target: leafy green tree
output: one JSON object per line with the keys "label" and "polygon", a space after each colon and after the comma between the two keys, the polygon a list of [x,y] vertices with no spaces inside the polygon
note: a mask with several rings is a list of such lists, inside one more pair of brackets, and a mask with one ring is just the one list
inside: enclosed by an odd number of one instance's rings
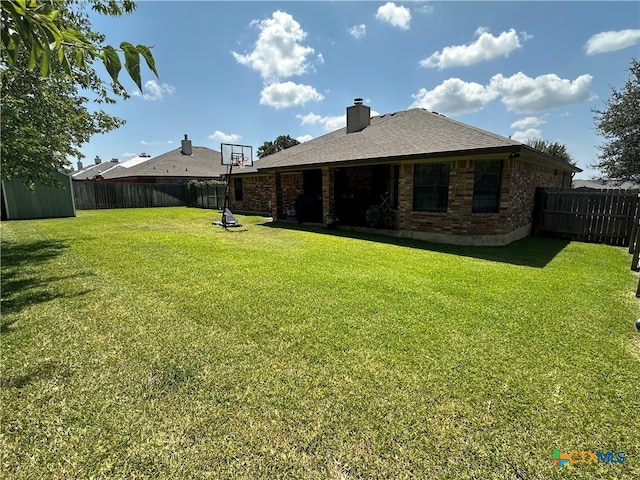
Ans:
{"label": "leafy green tree", "polygon": [[46,78],[24,67],[20,68],[14,67],[2,73],[1,108],[2,136],[0,156],[3,180],[18,177],[27,185],[32,186],[35,181],[45,184],[55,184],[52,173],[67,166],[69,157],[83,157],[78,147],[89,140],[93,134],[106,132],[121,126],[124,122],[101,111],[90,113],[85,106],[87,99],[78,94],[76,87],[63,72],[53,70]]}
{"label": "leafy green tree", "polygon": [[300,142],[293,138],[288,135],[284,136],[281,135],[277,137],[275,141],[265,141],[262,146],[258,147],[257,154],[258,158],[262,158],[266,156],[291,147],[299,144]]}
{"label": "leafy green tree", "polygon": [[[124,56],[126,70],[141,90],[140,56],[144,57],[150,69],[157,75],[153,58],[148,47],[142,46],[133,47],[126,42],[121,43],[119,50],[104,44],[105,36],[92,30],[87,10],[90,6],[95,11],[107,15],[117,16],[133,12],[136,4],[128,0],[120,2],[113,0],[1,0],[0,7],[2,26],[2,45],[0,61],[1,111],[2,138],[0,138],[2,178],[20,177],[28,186],[36,180],[45,184],[55,183],[53,172],[68,165],[68,157],[84,158],[79,149],[94,134],[107,132],[121,126],[124,121],[100,111],[90,113],[87,108],[88,102],[115,103],[114,97],[128,98],[126,90],[119,82],[118,75],[121,68],[120,53]],[[110,75],[110,83],[105,82],[93,67],[95,63],[103,63]]]}
{"label": "leafy green tree", "polygon": [[577,164],[568,152],[565,145],[557,142],[553,142],[541,139],[530,139],[525,143],[529,146],[556,159],[564,161],[574,166]]}
{"label": "leafy green tree", "polygon": [[629,69],[631,75],[625,84],[623,89],[619,91],[613,88],[611,96],[606,103],[606,110],[594,110],[597,131],[605,138],[605,142],[600,147],[599,161],[592,166],[598,168],[609,178],[616,180],[640,182],[640,62],[634,59]]}
{"label": "leafy green tree", "polygon": [[[118,51],[124,55],[126,70],[141,91],[140,56],[144,58],[149,68],[157,75],[154,59],[148,46],[142,45],[133,46],[130,42],[122,42],[118,50],[110,45],[103,45],[104,37],[87,29],[88,23],[87,16],[82,14],[87,5],[91,5],[93,10],[105,15],[116,16],[132,13],[137,5],[131,0],[118,1],[114,0],[90,0],[86,2],[70,0],[1,0],[0,7],[2,26],[2,67],[12,67],[26,58],[27,67],[32,70],[37,68],[42,76],[48,76],[51,70],[52,63],[55,59],[70,77],[78,73],[89,74],[93,73],[92,64],[96,59],[102,61],[113,82],[116,92],[123,93],[124,89],[118,79],[122,64]],[[27,56],[20,56],[22,51],[27,52]]]}

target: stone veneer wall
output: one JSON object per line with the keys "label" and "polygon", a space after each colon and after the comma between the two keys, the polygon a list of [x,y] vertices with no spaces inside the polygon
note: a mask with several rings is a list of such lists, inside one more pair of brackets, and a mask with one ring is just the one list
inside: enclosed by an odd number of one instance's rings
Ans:
{"label": "stone veneer wall", "polygon": [[413,211],[413,194],[414,164],[403,164],[400,168],[399,191],[398,230],[408,232],[423,232],[436,235],[443,240],[449,237],[460,236],[476,236],[483,237],[508,235],[531,224],[536,187],[551,187],[562,186],[565,175],[552,169],[535,165],[517,160],[503,160],[499,209],[498,213],[472,213],[472,203],[475,160],[456,160],[451,162],[449,189],[449,200],[447,212],[429,212]]}

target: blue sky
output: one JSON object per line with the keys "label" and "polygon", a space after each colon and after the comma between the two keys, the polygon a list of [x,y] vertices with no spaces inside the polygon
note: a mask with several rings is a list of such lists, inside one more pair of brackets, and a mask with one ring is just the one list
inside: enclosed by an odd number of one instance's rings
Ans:
{"label": "blue sky", "polygon": [[253,145],[254,153],[263,142],[285,134],[304,141],[345,126],[345,108],[360,96],[378,115],[418,107],[438,112],[465,123],[522,141],[534,137],[562,143],[584,171],[576,178],[589,178],[600,173],[588,167],[597,160],[597,146],[604,140],[595,132],[592,108],[603,109],[613,87],[620,90],[628,78],[632,58],[640,58],[640,2],[321,2],[291,1],[287,2],[139,1],[135,14],[114,18],[92,15],[93,29],[107,35],[107,43],[116,45],[123,41],[152,46],[159,78],[142,65],[143,95],[125,74],[120,78],[132,97],[102,109],[127,121],[123,127],[107,134],[94,136],[82,149],[85,165],[99,155],[103,161],[118,157],[122,162],[142,152],[156,156],[178,147],[185,133],[197,145],[220,150],[220,142]]}

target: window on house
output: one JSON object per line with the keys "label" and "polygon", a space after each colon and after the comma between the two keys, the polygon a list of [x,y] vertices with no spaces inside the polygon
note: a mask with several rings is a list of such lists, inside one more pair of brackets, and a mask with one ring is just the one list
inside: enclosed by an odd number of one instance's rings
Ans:
{"label": "window on house", "polygon": [[242,178],[235,178],[234,181],[235,201],[242,201],[243,199],[243,193],[242,186],[243,188],[242,182]]}
{"label": "window on house", "polygon": [[418,211],[446,212],[448,204],[448,194],[450,167],[450,163],[428,163],[426,164],[416,164],[414,168],[414,181],[413,210]]}
{"label": "window on house", "polygon": [[501,168],[502,162],[499,160],[484,160],[476,162],[474,180],[472,210],[473,213],[496,213],[499,209],[499,198],[500,186]]}

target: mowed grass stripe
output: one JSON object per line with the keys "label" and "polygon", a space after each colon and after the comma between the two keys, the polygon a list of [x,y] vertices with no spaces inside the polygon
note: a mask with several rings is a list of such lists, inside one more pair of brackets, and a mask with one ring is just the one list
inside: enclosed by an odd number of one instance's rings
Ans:
{"label": "mowed grass stripe", "polygon": [[[244,227],[227,231],[211,225],[220,213],[183,208],[80,211],[77,218],[2,224],[3,337],[3,472],[15,477],[211,478],[561,478],[568,473],[579,478],[631,478],[639,474],[638,341],[632,325],[639,312],[634,294],[637,275],[629,271],[630,258],[625,249],[531,237],[506,247],[457,247],[268,223],[258,217],[240,217]],[[625,450],[629,459],[622,465],[573,465],[560,468],[548,460],[554,449]]]}

